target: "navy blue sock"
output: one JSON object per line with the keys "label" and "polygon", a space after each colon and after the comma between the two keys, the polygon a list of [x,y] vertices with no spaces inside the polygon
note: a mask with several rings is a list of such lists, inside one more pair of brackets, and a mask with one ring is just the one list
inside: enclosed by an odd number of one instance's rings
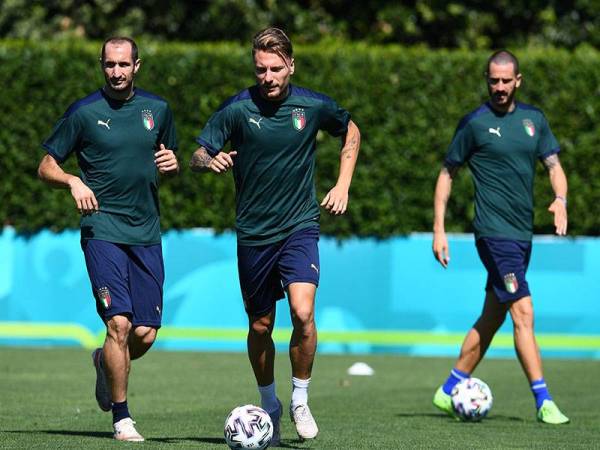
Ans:
{"label": "navy blue sock", "polygon": [[549,392],[544,378],[541,379],[533,381],[530,386],[535,399],[536,407],[538,410],[541,406],[544,400],[553,400]]}
{"label": "navy blue sock", "polygon": [[469,373],[463,372],[455,368],[454,367],[451,371],[449,376],[442,387],[442,389],[446,394],[450,395],[454,386],[464,379],[468,379],[471,375]]}
{"label": "navy blue sock", "polygon": [[127,399],[123,402],[113,402],[112,410],[113,418],[113,424],[125,418],[130,417],[130,414],[128,410]]}

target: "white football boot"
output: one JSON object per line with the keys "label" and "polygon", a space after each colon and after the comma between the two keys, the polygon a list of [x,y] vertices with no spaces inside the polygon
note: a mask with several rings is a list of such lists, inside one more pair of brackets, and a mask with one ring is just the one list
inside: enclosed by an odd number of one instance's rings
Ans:
{"label": "white football boot", "polygon": [[300,439],[311,439],[316,437],[318,433],[318,428],[316,423],[307,404],[303,404],[292,407],[290,404],[290,417],[296,428],[297,433]]}
{"label": "white football boot", "polygon": [[114,437],[116,440],[134,442],[143,442],[144,438],[139,434],[134,426],[136,422],[134,422],[129,416],[113,424],[114,430]]}

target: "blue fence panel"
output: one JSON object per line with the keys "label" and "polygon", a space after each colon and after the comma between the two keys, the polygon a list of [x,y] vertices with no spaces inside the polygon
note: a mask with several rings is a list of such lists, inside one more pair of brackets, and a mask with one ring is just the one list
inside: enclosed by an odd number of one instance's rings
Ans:
{"label": "blue fence panel", "polygon": [[[320,352],[400,352],[419,355],[455,355],[465,333],[479,314],[484,296],[485,274],[470,235],[450,235],[451,263],[446,271],[432,258],[430,234],[415,234],[386,240],[352,239],[341,242],[327,237],[320,238],[321,282],[317,296],[316,317],[320,335]],[[0,236],[0,344],[98,345],[103,339],[104,328],[97,315],[76,230],[55,234],[47,231],[28,237],[18,235],[7,226]],[[157,345],[164,349],[225,350],[244,350],[247,321],[242,305],[237,274],[235,235],[231,233],[217,235],[209,229],[166,232],[163,241],[166,274],[163,325]],[[528,278],[534,301],[538,339],[545,355],[600,358],[600,277],[600,240],[593,238],[562,239],[536,236]],[[288,306],[279,301],[275,338],[278,346],[286,346],[291,326]],[[511,321],[507,319],[489,351],[496,356],[512,355]]]}

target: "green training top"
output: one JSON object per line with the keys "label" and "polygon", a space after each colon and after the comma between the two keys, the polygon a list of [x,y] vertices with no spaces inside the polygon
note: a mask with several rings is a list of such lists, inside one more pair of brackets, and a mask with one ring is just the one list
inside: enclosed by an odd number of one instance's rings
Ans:
{"label": "green training top", "polygon": [[147,245],[160,243],[159,202],[158,196],[159,174],[153,157],[161,142],[167,148],[175,151],[177,147],[176,134],[171,110],[164,99],[136,88],[133,96],[125,101],[113,100],[100,90],[72,104],[56,125],[51,135],[41,146],[61,164],[73,151],[77,155],[82,180],[93,192],[99,204],[99,212],[81,218],[81,240],[94,239],[132,245]]}
{"label": "green training top", "polygon": [[496,237],[520,240],[531,240],[533,232],[533,187],[536,159],[542,159],[559,152],[559,144],[554,136],[542,111],[529,105],[518,103],[513,111],[503,114],[495,111],[489,104],[485,103],[460,121],[446,156],[445,165],[449,167],[461,165],[467,161],[471,171],[475,188],[475,219],[473,224],[476,238],[485,237]]}
{"label": "green training top", "polygon": [[238,152],[234,159],[233,173],[236,189],[236,228],[239,243],[243,245],[264,245],[282,240],[295,231],[318,223],[320,212],[314,185],[316,135],[319,130],[324,130],[333,136],[340,136],[346,133],[350,115],[329,97],[300,87],[290,85],[289,94],[284,100],[278,102],[268,101],[261,97],[258,86],[253,86],[228,99],[209,120],[197,140],[214,157],[230,139],[232,149]]}

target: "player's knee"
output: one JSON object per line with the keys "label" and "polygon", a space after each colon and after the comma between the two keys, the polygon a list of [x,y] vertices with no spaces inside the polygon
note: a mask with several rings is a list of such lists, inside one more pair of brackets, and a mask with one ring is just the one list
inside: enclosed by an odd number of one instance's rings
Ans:
{"label": "player's knee", "polygon": [[525,314],[517,316],[513,316],[513,324],[516,329],[523,329],[521,330],[529,329],[533,329],[533,315],[531,314]]}
{"label": "player's knee", "polygon": [[267,336],[271,334],[272,328],[272,321],[268,315],[264,317],[251,319],[250,324],[250,332],[255,335],[262,336]]}
{"label": "player's knee", "polygon": [[157,329],[155,328],[144,326],[139,326],[135,328],[134,333],[135,338],[142,344],[148,346],[148,347],[152,345],[156,339],[157,333]]}
{"label": "player's knee", "polygon": [[533,328],[534,317],[533,316],[533,309],[521,309],[523,310],[516,311],[512,316],[514,327],[518,329],[526,329]]}
{"label": "player's knee", "polygon": [[129,334],[131,330],[131,323],[127,317],[118,315],[110,318],[106,323],[107,327],[107,336],[121,345],[126,345],[127,343]]}
{"label": "player's knee", "polygon": [[293,309],[292,314],[292,321],[295,327],[301,327],[305,329],[310,329],[314,328],[314,309],[310,306],[304,306]]}

